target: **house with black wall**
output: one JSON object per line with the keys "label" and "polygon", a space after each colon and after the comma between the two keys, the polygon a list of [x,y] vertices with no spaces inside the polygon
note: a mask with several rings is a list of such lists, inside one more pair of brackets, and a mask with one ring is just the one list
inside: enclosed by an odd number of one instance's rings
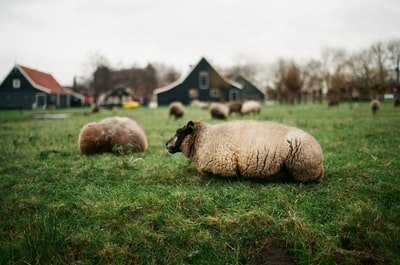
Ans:
{"label": "house with black wall", "polygon": [[44,108],[52,107],[57,108],[64,108],[70,106],[71,94],[70,92],[59,85],[52,75],[20,65],[15,65],[0,85],[0,109],[21,109]]}
{"label": "house with black wall", "polygon": [[266,101],[265,100],[265,94],[261,91],[253,84],[245,78],[240,75],[233,80],[237,83],[240,84],[241,90],[241,96],[240,100],[243,101],[250,100],[254,100],[262,102]]}
{"label": "house with black wall", "polygon": [[[154,91],[154,99],[158,105],[167,105],[174,101],[179,101],[186,105],[195,100],[206,102],[218,102],[239,101],[243,100],[243,95],[242,84],[232,81],[230,81],[222,77],[210,64],[205,58],[202,58],[197,65],[193,67],[189,73],[173,83],[164,87],[159,88]],[[257,94],[260,92],[257,88]],[[248,91],[252,91],[250,88]]]}

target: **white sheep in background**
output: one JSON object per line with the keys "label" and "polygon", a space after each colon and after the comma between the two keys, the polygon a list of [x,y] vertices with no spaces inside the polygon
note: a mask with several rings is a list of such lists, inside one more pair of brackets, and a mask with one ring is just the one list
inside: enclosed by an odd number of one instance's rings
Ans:
{"label": "white sheep in background", "polygon": [[373,114],[376,114],[380,107],[380,101],[376,99],[372,100],[370,103],[370,107]]}
{"label": "white sheep in background", "polygon": [[78,145],[82,153],[87,154],[91,154],[107,152],[123,153],[134,152],[139,152],[146,151],[148,147],[147,139],[143,130],[134,120],[124,117],[112,117],[104,119],[99,122],[92,122],[83,126],[79,134]]}
{"label": "white sheep in background", "polygon": [[249,101],[245,101],[242,105],[240,113],[243,114],[241,115],[253,113],[258,114],[260,113],[261,107],[260,103],[257,101],[251,100]]}
{"label": "white sheep in background", "polygon": [[169,106],[169,117],[174,116],[176,121],[179,118],[183,117],[185,110],[184,105],[180,102],[172,102]]}
{"label": "white sheep in background", "polygon": [[226,104],[218,103],[211,103],[209,107],[209,110],[212,118],[217,119],[227,119],[229,114],[229,108]]}
{"label": "white sheep in background", "polygon": [[187,125],[177,130],[176,134],[166,143],[166,147],[170,153],[181,152],[193,162],[199,172],[204,173],[209,173],[223,177],[230,178],[262,179],[269,180],[286,180],[290,177],[296,181],[302,182],[321,181],[324,175],[322,150],[318,142],[309,134],[297,128],[292,127],[272,122],[250,121],[235,121],[212,125],[207,124],[202,121],[189,121]]}

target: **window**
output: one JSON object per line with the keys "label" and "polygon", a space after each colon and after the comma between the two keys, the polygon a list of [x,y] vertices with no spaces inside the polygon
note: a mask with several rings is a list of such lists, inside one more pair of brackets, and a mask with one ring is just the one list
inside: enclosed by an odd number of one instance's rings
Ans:
{"label": "window", "polygon": [[216,88],[214,88],[210,90],[210,97],[215,98],[219,98],[220,96],[220,90]]}
{"label": "window", "polygon": [[22,86],[21,85],[20,79],[13,79],[12,84],[12,85],[14,89],[18,89]]}
{"label": "window", "polygon": [[202,89],[208,89],[209,87],[209,77],[207,72],[205,71],[201,71],[199,74],[199,88]]}
{"label": "window", "polygon": [[232,90],[229,91],[229,100],[231,101],[235,101],[240,100],[239,95],[240,94],[236,91],[232,89]]}
{"label": "window", "polygon": [[189,97],[192,98],[198,98],[198,90],[193,88],[191,89],[189,89]]}

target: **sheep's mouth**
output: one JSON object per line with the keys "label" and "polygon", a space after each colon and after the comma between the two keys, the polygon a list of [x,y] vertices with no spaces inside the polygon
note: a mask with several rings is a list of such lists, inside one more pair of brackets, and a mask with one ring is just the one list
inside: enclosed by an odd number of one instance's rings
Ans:
{"label": "sheep's mouth", "polygon": [[177,147],[176,144],[177,137],[174,137],[172,138],[168,141],[166,143],[166,148],[169,152],[169,153],[173,154],[181,151],[180,148]]}
{"label": "sheep's mouth", "polygon": [[167,147],[167,148],[169,152],[169,153],[173,154],[181,151],[177,148],[175,147]]}
{"label": "sheep's mouth", "polygon": [[181,151],[180,149],[174,146],[170,145],[169,146],[167,141],[166,146],[166,147],[169,153],[173,154]]}

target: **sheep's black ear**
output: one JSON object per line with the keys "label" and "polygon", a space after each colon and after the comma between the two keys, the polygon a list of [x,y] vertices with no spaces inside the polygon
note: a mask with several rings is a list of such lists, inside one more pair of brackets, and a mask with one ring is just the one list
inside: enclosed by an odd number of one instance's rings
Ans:
{"label": "sheep's black ear", "polygon": [[195,130],[195,123],[194,125],[193,121],[189,121],[187,124],[187,128],[189,128],[191,132]]}

